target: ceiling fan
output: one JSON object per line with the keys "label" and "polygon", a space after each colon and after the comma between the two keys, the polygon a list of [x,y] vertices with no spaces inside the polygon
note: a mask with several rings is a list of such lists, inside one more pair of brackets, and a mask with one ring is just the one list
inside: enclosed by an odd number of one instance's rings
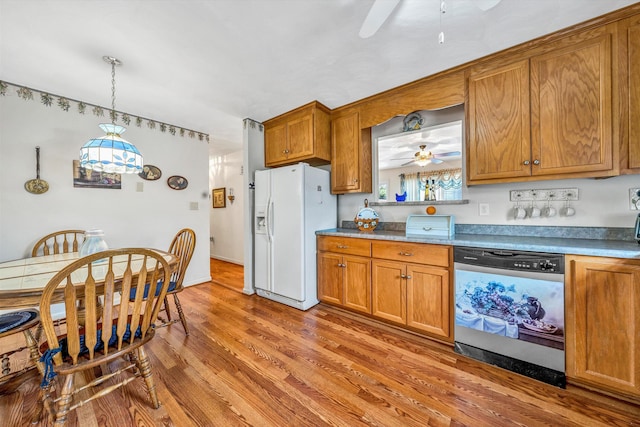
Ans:
{"label": "ceiling fan", "polygon": [[444,162],[439,158],[457,156],[461,154],[460,151],[454,151],[450,152],[433,154],[431,151],[426,151],[426,145],[420,145],[420,151],[416,152],[411,161],[410,161],[401,165],[404,166],[414,163],[420,166],[425,166],[428,164],[439,164]]}
{"label": "ceiling fan", "polygon": [[[359,35],[362,38],[367,38],[373,36],[389,17],[400,2],[400,0],[375,0],[364,21],[360,30]],[[483,11],[486,11],[496,6],[502,0],[476,0],[471,3]],[[443,14],[446,8],[444,6],[445,0],[440,0],[440,10]]]}

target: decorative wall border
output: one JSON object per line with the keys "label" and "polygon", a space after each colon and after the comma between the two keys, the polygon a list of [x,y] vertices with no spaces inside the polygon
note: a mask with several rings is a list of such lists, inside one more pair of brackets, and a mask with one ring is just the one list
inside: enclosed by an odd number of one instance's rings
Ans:
{"label": "decorative wall border", "polygon": [[245,118],[243,121],[243,125],[246,130],[247,126],[251,128],[255,129],[257,128],[261,133],[263,130],[263,124],[254,120],[249,118]]}
{"label": "decorative wall border", "polygon": [[152,130],[158,129],[162,132],[169,132],[172,136],[177,134],[183,137],[196,138],[201,141],[210,142],[210,135],[205,133],[165,123],[119,111],[113,111],[109,108],[41,91],[31,88],[14,84],[4,81],[0,81],[0,96],[6,96],[9,88],[13,88],[18,96],[26,101],[39,99],[42,104],[49,107],[54,104],[67,113],[71,108],[72,104],[75,104],[77,112],[84,115],[89,107],[93,115],[100,117],[104,117],[106,112],[108,112],[110,119],[115,122],[120,118],[125,125],[129,126],[132,122],[138,127],[142,127],[142,124],[146,122],[146,126]]}

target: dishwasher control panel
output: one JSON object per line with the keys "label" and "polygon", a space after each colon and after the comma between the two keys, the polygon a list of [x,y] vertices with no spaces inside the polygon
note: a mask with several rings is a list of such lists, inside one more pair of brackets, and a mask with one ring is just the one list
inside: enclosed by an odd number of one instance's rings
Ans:
{"label": "dishwasher control panel", "polygon": [[559,254],[505,250],[501,249],[490,249],[459,247],[454,247],[454,262],[459,263],[512,270],[529,271],[537,271],[535,272],[562,274],[564,273],[564,256]]}

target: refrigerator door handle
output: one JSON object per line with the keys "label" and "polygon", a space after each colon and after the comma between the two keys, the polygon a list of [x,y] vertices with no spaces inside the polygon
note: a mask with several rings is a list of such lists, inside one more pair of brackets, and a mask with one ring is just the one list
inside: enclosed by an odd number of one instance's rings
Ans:
{"label": "refrigerator door handle", "polygon": [[265,225],[267,236],[269,242],[272,242],[273,238],[272,229],[272,217],[273,203],[271,197],[269,197],[267,203],[267,205],[265,215]]}

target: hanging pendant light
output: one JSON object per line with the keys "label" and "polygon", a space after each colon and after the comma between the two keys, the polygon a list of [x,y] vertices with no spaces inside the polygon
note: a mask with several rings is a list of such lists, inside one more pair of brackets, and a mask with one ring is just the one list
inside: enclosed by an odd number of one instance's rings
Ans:
{"label": "hanging pendant light", "polygon": [[80,152],[80,166],[89,169],[110,173],[118,173],[122,174],[135,173],[141,173],[143,166],[143,157],[135,146],[122,138],[121,134],[125,132],[127,128],[115,124],[116,113],[115,108],[115,67],[121,65],[121,62],[116,58],[104,55],[103,59],[112,65],[112,107],[111,116],[112,122],[100,124],[99,127],[105,132],[104,136],[92,139],[83,145]]}

